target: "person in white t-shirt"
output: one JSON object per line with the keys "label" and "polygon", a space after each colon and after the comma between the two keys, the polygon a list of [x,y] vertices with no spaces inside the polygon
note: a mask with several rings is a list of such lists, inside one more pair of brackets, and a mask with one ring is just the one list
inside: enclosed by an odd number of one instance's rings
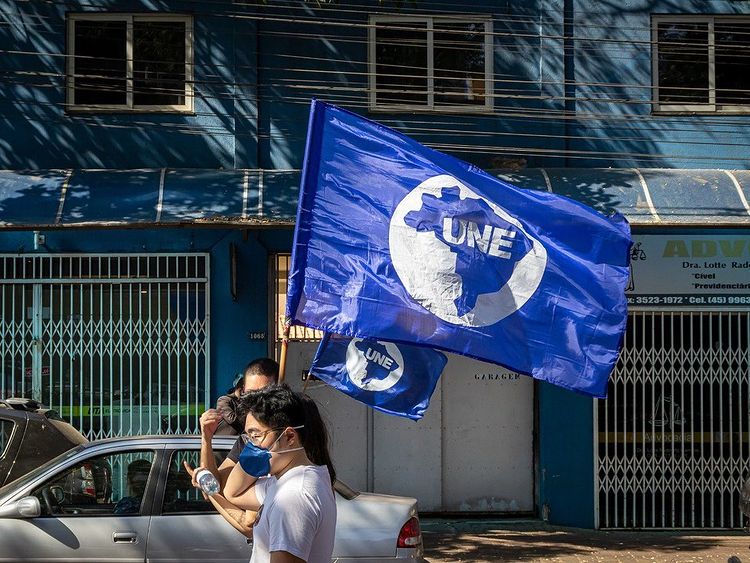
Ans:
{"label": "person in white t-shirt", "polygon": [[335,472],[329,455],[327,429],[313,400],[306,395],[295,392],[285,385],[275,385],[256,392],[243,399],[243,405],[247,410],[244,433],[240,435],[246,443],[224,487],[224,495],[229,502],[242,509],[258,511],[253,531],[253,547],[251,563],[329,563],[333,552],[336,518],[336,507],[333,486]]}

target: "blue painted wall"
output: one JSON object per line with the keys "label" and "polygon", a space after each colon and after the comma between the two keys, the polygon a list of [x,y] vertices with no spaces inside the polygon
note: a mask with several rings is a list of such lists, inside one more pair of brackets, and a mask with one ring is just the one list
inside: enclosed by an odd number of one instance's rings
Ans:
{"label": "blue painted wall", "polygon": [[[245,84],[255,84],[253,57],[253,42],[239,50],[235,49],[238,21],[226,16],[232,9],[231,3],[207,3],[202,9],[197,2],[117,1],[85,2],[20,2],[1,0],[0,7],[0,49],[3,53],[0,63],[0,165],[5,168],[39,168],[58,167],[81,168],[200,167],[210,168],[255,167],[254,134],[254,103],[234,103],[238,96],[235,83],[240,76]],[[197,93],[193,115],[173,114],[115,113],[76,114],[65,112],[66,13],[84,11],[146,12],[157,11],[194,14],[195,77]],[[242,23],[242,31],[255,28],[253,21]],[[238,148],[236,131],[242,134],[242,146]],[[243,114],[240,120],[235,117],[241,104]]]}
{"label": "blue painted wall", "polygon": [[[562,56],[560,49],[558,0],[431,2],[427,14],[448,13],[495,15],[495,114],[370,113],[367,106],[367,36],[369,14],[423,14],[426,10],[417,3],[399,7],[368,0],[369,9],[354,1],[323,8],[312,2],[272,2],[254,7],[244,3],[167,0],[103,0],[92,7],[90,2],[17,3],[12,0],[0,0],[0,76],[0,168],[117,168],[170,167],[287,169],[300,167],[310,98],[316,95],[397,127],[418,139],[487,168],[500,168],[505,158],[528,157],[528,165],[563,165],[558,153],[563,148],[562,121],[536,120],[528,117],[561,109]],[[168,12],[194,15],[195,109],[193,114],[105,113],[83,114],[65,111],[66,11]]]}
{"label": "blue painted wall", "polygon": [[[502,2],[488,0],[456,2],[447,0],[429,3],[428,9],[419,3],[405,3],[397,10],[388,2],[365,2],[370,8],[362,8],[362,2],[338,2],[334,9],[315,9],[312,2],[302,8],[289,3],[284,7],[271,4],[264,14],[270,18],[260,22],[260,99],[261,167],[297,167],[303,150],[309,98],[313,96],[338,104],[398,129],[420,141],[486,168],[500,168],[504,159],[526,157],[530,166],[562,164],[559,154],[564,145],[562,120],[528,119],[562,108],[562,61],[559,1],[533,0]],[[437,14],[441,13],[493,15],[494,34],[495,112],[490,114],[425,112],[395,113],[368,109],[368,24],[370,15]],[[326,24],[314,26],[290,19],[317,19]]]}
{"label": "blue painted wall", "polygon": [[539,457],[538,464],[539,493],[538,506],[540,517],[544,515],[546,505],[550,522],[559,525],[589,528],[594,528],[594,459],[593,436],[593,400],[540,381],[537,387]]}
{"label": "blue painted wall", "polygon": [[[0,158],[0,166],[7,168],[104,167],[300,168],[309,99],[316,95],[397,127],[421,141],[488,168],[502,168],[506,158],[525,158],[529,166],[749,167],[750,160],[744,148],[750,140],[750,116],[651,115],[651,14],[750,14],[749,3],[730,0],[626,0],[616,3],[587,0],[453,1],[405,4],[397,8],[389,2],[343,0],[332,6],[303,1],[275,2],[253,6],[244,3],[173,0],[104,0],[95,2],[22,2],[0,0]],[[195,112],[191,114],[77,114],[64,112],[66,11],[93,11],[192,13],[195,27]],[[492,114],[389,113],[367,108],[367,26],[369,14],[394,14],[455,13],[492,15],[494,28],[495,108]]]}
{"label": "blue painted wall", "polygon": [[651,98],[652,75],[651,16],[662,14],[711,14],[715,15],[750,14],[750,3],[730,0],[625,0],[618,2],[599,2],[595,0],[564,0],[569,6],[573,23],[572,33],[575,38],[574,57],[568,57],[566,64],[574,67],[575,85],[573,89],[577,118],[571,131],[569,165],[588,167],[650,167],[743,169],[750,167],[750,155],[746,149],[750,139],[750,115],[656,115],[652,113]]}

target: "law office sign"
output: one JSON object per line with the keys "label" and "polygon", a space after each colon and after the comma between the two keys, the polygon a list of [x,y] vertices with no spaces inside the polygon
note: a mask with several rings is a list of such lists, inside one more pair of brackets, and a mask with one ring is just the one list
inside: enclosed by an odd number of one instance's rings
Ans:
{"label": "law office sign", "polygon": [[645,235],[632,236],[634,244],[631,253],[631,276],[626,292],[629,305],[634,307],[681,308],[703,307],[716,308],[750,308],[750,235],[675,235],[671,234]]}

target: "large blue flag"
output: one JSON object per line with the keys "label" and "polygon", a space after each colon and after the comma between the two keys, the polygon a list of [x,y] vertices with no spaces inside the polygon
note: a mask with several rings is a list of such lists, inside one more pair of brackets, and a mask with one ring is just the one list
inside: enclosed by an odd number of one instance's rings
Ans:
{"label": "large blue flag", "polygon": [[619,213],[609,217],[567,198],[543,191],[521,189],[496,179],[476,167],[423,146],[400,133],[335,106],[313,100],[311,110],[287,299],[287,315],[292,322],[339,334],[417,344],[442,349],[492,362],[551,383],[598,397],[606,397],[607,380],[617,360],[627,317],[624,289],[628,280],[628,258],[631,241],[628,223]]}
{"label": "large blue flag", "polygon": [[447,360],[445,355],[432,349],[369,339],[352,338],[326,333],[321,341],[309,372],[336,389],[380,411],[417,420],[423,416]]}

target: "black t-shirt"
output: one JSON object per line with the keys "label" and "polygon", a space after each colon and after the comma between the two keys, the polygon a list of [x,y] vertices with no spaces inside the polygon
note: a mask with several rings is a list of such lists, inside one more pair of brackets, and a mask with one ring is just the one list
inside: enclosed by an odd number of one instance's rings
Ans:
{"label": "black t-shirt", "polygon": [[241,437],[238,437],[235,443],[226,458],[234,462],[235,464],[239,462],[239,457],[245,445]]}

